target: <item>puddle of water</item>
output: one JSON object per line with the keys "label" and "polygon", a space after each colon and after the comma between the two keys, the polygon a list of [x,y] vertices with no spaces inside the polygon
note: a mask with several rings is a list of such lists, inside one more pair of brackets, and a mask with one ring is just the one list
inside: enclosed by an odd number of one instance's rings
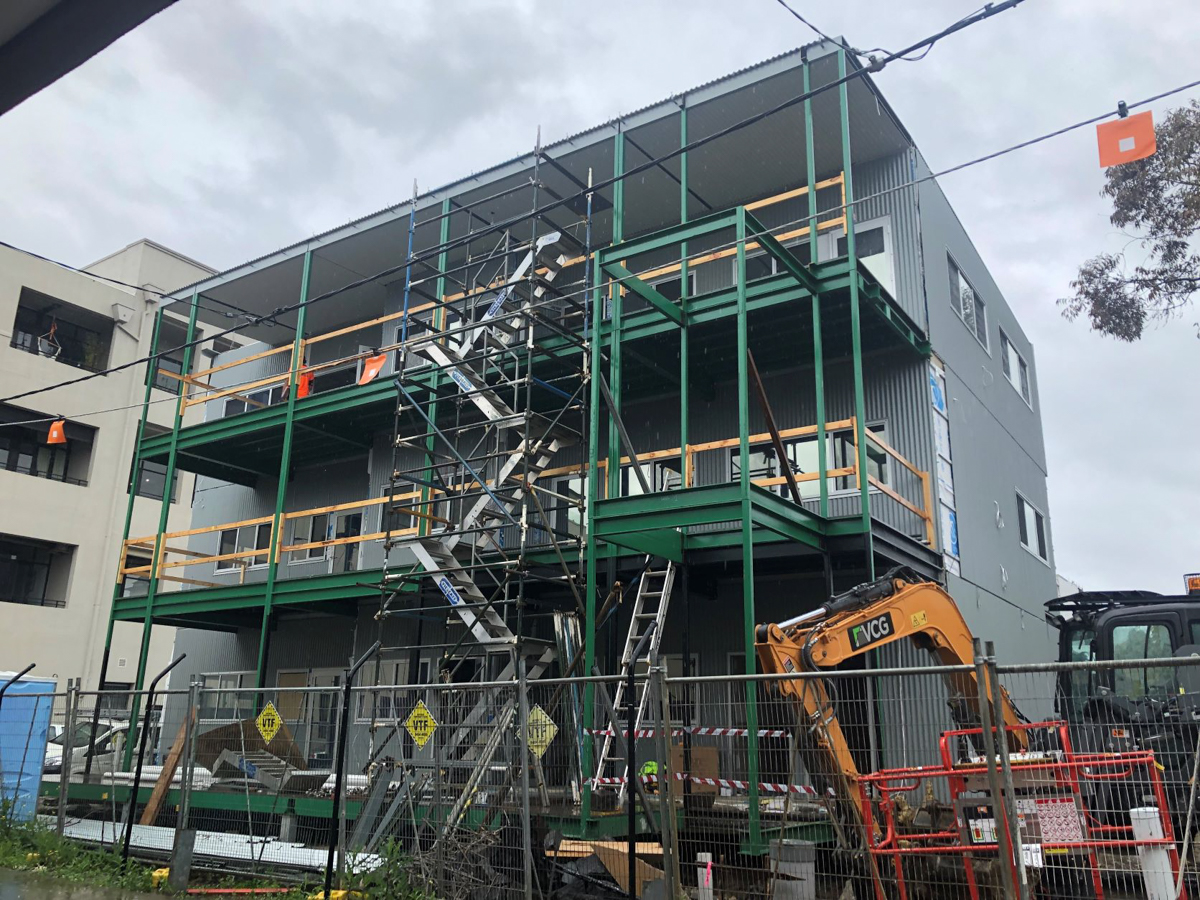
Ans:
{"label": "puddle of water", "polygon": [[153,900],[154,895],[130,892],[116,888],[94,887],[69,883],[37,875],[12,871],[0,870],[0,900]]}

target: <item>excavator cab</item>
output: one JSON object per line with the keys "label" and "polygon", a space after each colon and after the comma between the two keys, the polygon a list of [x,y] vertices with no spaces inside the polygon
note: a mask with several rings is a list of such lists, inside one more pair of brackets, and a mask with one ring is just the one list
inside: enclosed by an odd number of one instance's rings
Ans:
{"label": "excavator cab", "polygon": [[[1091,591],[1056,598],[1046,604],[1046,619],[1059,630],[1059,662],[1135,661],[1200,654],[1200,596],[1167,596],[1147,591]],[[1188,702],[1200,689],[1190,667],[1134,667],[1113,669],[1083,668],[1060,672],[1055,705],[1059,715],[1070,722],[1080,721],[1088,705],[1100,698],[1111,698],[1116,702],[1147,706]]]}

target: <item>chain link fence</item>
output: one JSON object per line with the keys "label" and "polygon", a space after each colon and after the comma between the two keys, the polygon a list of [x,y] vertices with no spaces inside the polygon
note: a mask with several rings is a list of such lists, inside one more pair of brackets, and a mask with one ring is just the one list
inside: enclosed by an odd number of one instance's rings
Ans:
{"label": "chain link fence", "polygon": [[140,695],[18,689],[0,699],[0,761],[4,812],[10,821],[32,822],[78,841],[118,851],[129,833],[131,854],[169,863],[178,882],[193,868],[320,882],[334,848],[331,882],[381,897],[423,893],[451,900],[621,894],[647,898],[979,898],[1200,897],[1195,855],[1197,770],[1200,765],[1200,659],[1000,667],[982,654],[973,666],[873,669],[778,677],[672,678],[659,666],[638,677],[616,710],[617,678],[546,679],[347,688],[187,689]]}

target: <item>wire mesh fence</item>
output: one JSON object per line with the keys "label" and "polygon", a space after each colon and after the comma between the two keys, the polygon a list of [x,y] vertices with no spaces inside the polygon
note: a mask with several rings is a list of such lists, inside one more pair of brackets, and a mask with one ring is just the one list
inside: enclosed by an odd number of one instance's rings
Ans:
{"label": "wire mesh fence", "polygon": [[[4,814],[116,852],[129,834],[131,854],[178,865],[320,881],[333,847],[332,881],[381,898],[417,890],[454,899],[621,894],[652,898],[1035,898],[1196,896],[1196,775],[1200,757],[1200,659],[1003,667],[982,656],[974,666],[855,670],[775,677],[672,678],[655,666],[618,692],[618,678],[546,679],[366,687],[173,690],[150,697],[108,693],[12,691],[0,700],[0,760]],[[336,801],[339,745],[345,749]]]}

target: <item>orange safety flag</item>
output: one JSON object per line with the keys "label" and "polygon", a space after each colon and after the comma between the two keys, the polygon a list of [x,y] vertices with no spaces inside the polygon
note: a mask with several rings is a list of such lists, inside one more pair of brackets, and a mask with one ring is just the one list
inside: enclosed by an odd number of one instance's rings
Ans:
{"label": "orange safety flag", "polygon": [[302,372],[298,374],[297,385],[297,400],[310,396],[314,377],[314,372]]}
{"label": "orange safety flag", "polygon": [[46,443],[49,444],[67,444],[67,439],[65,433],[65,419],[60,419],[51,423],[48,433]]}
{"label": "orange safety flag", "polygon": [[387,353],[380,353],[380,354],[368,357],[364,359],[363,369],[358,381],[358,385],[364,385],[374,380],[381,370],[387,359]]}
{"label": "orange safety flag", "polygon": [[1096,125],[1100,167],[1105,168],[1149,157],[1156,153],[1156,140],[1152,114],[1150,110]]}

